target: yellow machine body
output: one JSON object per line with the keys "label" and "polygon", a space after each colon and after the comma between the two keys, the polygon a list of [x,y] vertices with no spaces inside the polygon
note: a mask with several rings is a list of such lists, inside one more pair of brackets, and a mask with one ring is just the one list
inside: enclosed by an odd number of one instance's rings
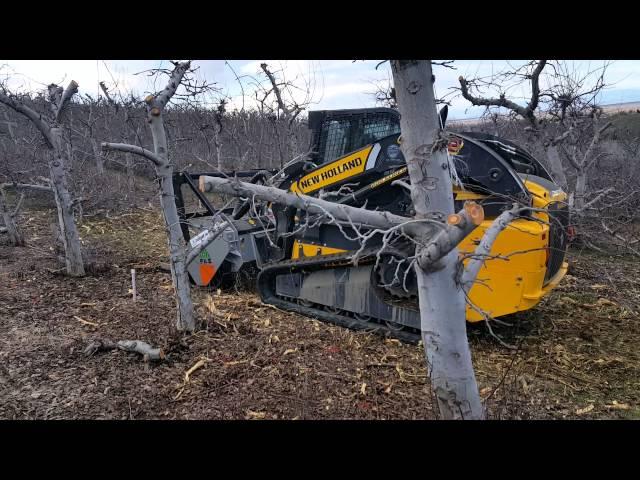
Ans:
{"label": "yellow machine body", "polygon": [[[563,201],[567,198],[564,192],[554,193],[531,181],[525,181],[525,185],[532,195],[534,208],[544,209],[533,214],[541,221],[522,219],[515,220],[500,233],[492,247],[491,258],[485,262],[478,275],[477,282],[472,288],[469,294],[471,305],[467,305],[467,321],[472,322],[484,321],[484,317],[478,310],[486,312],[493,318],[532,308],[557,285],[567,272],[568,265],[565,261],[554,277],[545,282],[545,277],[549,252],[549,215],[543,211],[550,203]],[[296,240],[292,252],[293,259],[342,253],[346,251],[329,246],[306,243]],[[473,252],[484,233],[492,225],[493,219],[487,219],[462,241],[458,246],[460,254]],[[456,200],[482,199],[483,195],[461,190],[454,190]]]}

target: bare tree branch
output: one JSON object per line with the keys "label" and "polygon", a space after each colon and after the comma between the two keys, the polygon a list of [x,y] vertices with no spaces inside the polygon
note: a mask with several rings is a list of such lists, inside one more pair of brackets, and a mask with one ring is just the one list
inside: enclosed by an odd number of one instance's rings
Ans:
{"label": "bare tree branch", "polygon": [[15,111],[25,116],[30,120],[31,120],[43,136],[49,148],[53,148],[53,141],[51,137],[51,129],[47,122],[43,120],[42,115],[27,106],[22,102],[11,97],[0,91],[0,102],[11,108]]}
{"label": "bare tree branch", "polygon": [[131,153],[139,155],[151,161],[154,165],[158,166],[162,166],[166,161],[155,154],[155,153],[136,145],[125,144],[119,143],[114,143],[104,142],[101,144],[101,148],[106,151],[118,151],[127,153]]}
{"label": "bare tree branch", "polygon": [[492,222],[491,226],[487,229],[475,250],[471,259],[461,275],[460,282],[465,292],[468,293],[473,285],[482,266],[489,256],[492,247],[499,234],[524,210],[520,204],[515,204],[512,208],[503,212]]}

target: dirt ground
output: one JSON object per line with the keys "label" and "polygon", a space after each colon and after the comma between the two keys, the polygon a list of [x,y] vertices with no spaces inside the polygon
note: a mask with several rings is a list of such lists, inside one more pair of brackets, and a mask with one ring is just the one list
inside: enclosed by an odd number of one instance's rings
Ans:
{"label": "dirt ground", "polygon": [[[99,267],[84,279],[63,276],[50,227],[56,216],[51,209],[30,209],[21,215],[28,246],[12,249],[0,237],[0,419],[433,419],[422,348],[369,334],[357,333],[265,306],[252,292],[194,290],[193,297],[203,329],[186,338],[174,332],[175,310],[169,274],[160,267],[167,259],[160,213],[151,208],[124,215],[85,218],[79,229],[86,250]],[[604,418],[640,418],[640,360],[639,356],[640,264],[637,260],[572,251],[570,273],[560,286],[534,310],[505,319],[513,326],[495,325],[494,332],[518,350],[509,350],[490,335],[484,325],[471,326],[469,336],[479,384],[491,418],[526,419]],[[157,364],[144,363],[139,355],[116,350],[86,357],[82,350],[94,339],[142,340],[164,349],[167,359]],[[139,300],[131,301],[130,268],[136,268]]]}

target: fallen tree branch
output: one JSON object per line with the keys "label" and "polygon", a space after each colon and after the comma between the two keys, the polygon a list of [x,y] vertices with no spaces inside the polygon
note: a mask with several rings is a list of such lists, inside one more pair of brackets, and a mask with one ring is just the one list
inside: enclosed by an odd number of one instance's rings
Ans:
{"label": "fallen tree branch", "polygon": [[601,220],[601,224],[605,232],[609,234],[620,241],[624,244],[622,246],[626,248],[635,254],[640,256],[640,252],[630,246],[635,242],[631,242],[617,233],[612,230],[605,224],[604,220]]}
{"label": "fallen tree branch", "polygon": [[428,268],[452,250],[456,246],[484,220],[484,212],[481,206],[474,202],[466,202],[462,210],[456,214],[451,215],[435,235],[432,227],[420,221],[389,213],[364,209],[336,203],[297,193],[289,193],[281,189],[243,182],[233,179],[205,176],[199,178],[199,189],[204,192],[215,191],[234,196],[247,197],[296,208],[312,213],[329,214],[337,221],[347,223],[354,227],[356,223],[369,227],[386,230],[399,227],[409,235],[426,244],[419,255],[418,262],[422,268]]}
{"label": "fallen tree branch", "polygon": [[[243,182],[233,179],[229,179],[207,176],[201,176],[199,180],[199,189],[203,192],[215,191],[234,196],[249,198],[253,197],[258,200],[271,202],[282,205],[286,205],[312,213],[329,213],[339,221],[349,223],[353,222],[372,227],[385,229],[405,223],[411,219],[385,212],[362,209],[332,202],[301,194],[289,193],[282,189]],[[433,230],[425,225],[414,224],[407,226],[407,230],[412,230],[414,234],[428,233]]]}
{"label": "fallen tree branch", "polygon": [[0,188],[4,189],[8,189],[12,188],[16,190],[32,190],[49,192],[53,192],[53,190],[50,186],[44,185],[35,184],[15,183],[3,183],[5,184],[0,184]]}
{"label": "fallen tree branch", "polygon": [[152,346],[145,342],[137,340],[124,340],[116,342],[105,339],[93,340],[84,350],[84,354],[87,356],[91,356],[99,351],[108,351],[118,349],[129,352],[142,354],[144,362],[155,361],[159,361],[165,359],[165,354],[161,348],[153,348]]}
{"label": "fallen tree branch", "polygon": [[611,187],[604,190],[597,195],[591,200],[585,204],[581,210],[574,212],[579,214],[580,213],[584,210],[589,208],[596,203],[603,197],[612,192],[615,191],[615,188]]}

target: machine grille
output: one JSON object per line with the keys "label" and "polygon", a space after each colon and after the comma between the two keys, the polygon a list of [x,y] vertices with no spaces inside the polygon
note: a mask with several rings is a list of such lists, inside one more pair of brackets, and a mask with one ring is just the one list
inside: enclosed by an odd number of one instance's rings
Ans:
{"label": "machine grille", "polygon": [[565,258],[568,246],[568,235],[567,230],[570,222],[569,211],[566,205],[557,202],[549,205],[548,209],[550,221],[549,246],[549,255],[547,263],[547,268],[545,278],[545,284],[560,270]]}

